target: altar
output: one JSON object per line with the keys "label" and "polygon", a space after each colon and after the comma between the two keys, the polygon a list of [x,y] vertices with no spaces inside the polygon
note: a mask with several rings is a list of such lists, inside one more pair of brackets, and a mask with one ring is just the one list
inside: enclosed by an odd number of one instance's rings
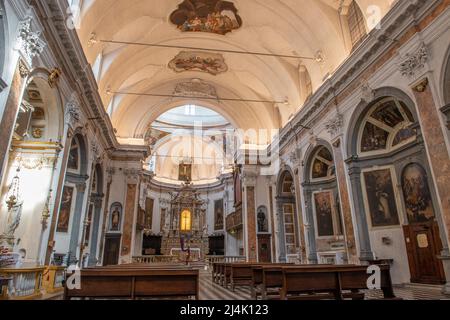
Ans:
{"label": "altar", "polygon": [[190,257],[190,261],[198,261],[203,260],[208,253],[208,238],[206,220],[206,204],[204,200],[200,199],[199,194],[191,183],[187,180],[176,193],[171,194],[172,198],[170,202],[170,209],[166,211],[166,215],[164,218],[164,223],[161,253],[164,255],[170,255],[180,257],[185,261],[187,252],[183,252],[182,247],[186,250],[189,246],[191,252]]}

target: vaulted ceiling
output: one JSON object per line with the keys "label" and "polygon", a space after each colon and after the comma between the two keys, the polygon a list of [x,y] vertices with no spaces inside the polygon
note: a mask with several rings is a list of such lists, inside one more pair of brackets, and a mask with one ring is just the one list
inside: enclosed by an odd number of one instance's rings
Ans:
{"label": "vaulted ceiling", "polygon": [[[341,4],[348,5],[351,0],[236,0],[232,1],[242,21],[242,26],[223,35],[209,32],[183,32],[170,20],[172,14],[184,0],[84,0],[78,32],[88,60],[92,65],[98,81],[100,94],[120,138],[141,138],[154,120],[164,112],[179,105],[196,104],[211,108],[225,117],[233,126],[244,129],[253,128],[281,128],[303,104],[306,97],[301,88],[299,74],[300,65],[306,68],[310,74],[313,90],[317,89],[328,75],[332,73],[350,54],[351,49],[346,41],[338,11]],[[147,43],[163,45],[208,48],[236,51],[247,51],[301,56],[305,59],[251,55],[218,52],[223,58],[220,72],[205,72],[195,68],[180,72],[169,65],[181,51],[194,51],[174,48],[167,48],[98,42],[98,40]],[[224,98],[272,101],[255,103],[230,100],[177,98],[121,94],[117,92],[171,95],[180,83],[190,83],[193,79],[212,88],[216,96]],[[358,0],[359,5],[368,20],[372,12],[366,8],[370,5],[379,5],[380,14],[384,15],[390,7],[392,0]],[[320,51],[325,59],[319,63],[314,59]],[[205,56],[217,54],[213,52],[206,52]],[[94,35],[97,41],[90,41]]]}

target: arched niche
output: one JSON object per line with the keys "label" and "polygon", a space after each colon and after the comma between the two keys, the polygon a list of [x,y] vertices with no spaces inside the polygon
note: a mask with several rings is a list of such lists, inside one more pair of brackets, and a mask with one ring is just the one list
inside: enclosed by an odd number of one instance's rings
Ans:
{"label": "arched niche", "polygon": [[[355,110],[361,110],[354,114],[349,126],[348,145],[348,152],[351,156],[347,162],[355,208],[355,215],[361,260],[380,259],[395,255],[393,272],[398,281],[427,282],[439,283],[441,262],[436,258],[442,250],[448,250],[436,192],[414,103],[406,94],[396,88],[383,88],[375,91],[375,99],[369,103],[365,103]],[[425,221],[412,221],[407,217],[412,210],[422,211],[420,201],[414,198],[421,194],[426,199],[430,199],[426,210],[435,214],[432,219]],[[420,266],[418,253],[427,254],[426,258],[433,265],[434,275],[425,278],[420,275],[424,267]],[[423,228],[431,231],[426,235],[432,244],[424,250],[418,248],[416,239],[420,234],[417,228]],[[427,184],[427,188],[407,185],[412,183]],[[390,245],[394,240],[397,244],[396,250]],[[412,164],[416,165],[415,170],[410,169]],[[379,234],[384,234],[381,240]],[[407,271],[409,265],[410,275]]]}
{"label": "arched niche", "polygon": [[57,89],[51,87],[43,74],[40,72],[31,77],[27,82],[17,116],[15,126],[13,137],[13,141],[18,143],[27,142],[43,142],[54,143],[60,141],[63,128],[62,121],[63,115],[59,93]]}
{"label": "arched niche", "polygon": [[[309,259],[314,262],[325,263],[329,263],[331,254],[339,254],[342,256],[346,251],[344,238],[343,227],[337,182],[336,178],[334,158],[331,145],[327,142],[323,140],[319,140],[317,144],[308,149],[305,156],[304,176],[305,178],[302,184],[304,194],[307,223],[308,227],[306,231],[306,236],[309,242]],[[338,263],[337,259],[333,257],[333,263]]]}
{"label": "arched niche", "polygon": [[300,235],[298,227],[298,218],[296,198],[295,177],[293,172],[289,167],[285,167],[281,172],[278,178],[277,187],[276,205],[279,225],[279,256],[278,258],[280,262],[293,261],[297,261],[300,257],[299,246],[300,248]]}
{"label": "arched niche", "polygon": [[266,206],[259,206],[256,213],[257,217],[256,216],[257,222],[257,232],[260,233],[268,233],[269,231],[269,220],[268,211]]}

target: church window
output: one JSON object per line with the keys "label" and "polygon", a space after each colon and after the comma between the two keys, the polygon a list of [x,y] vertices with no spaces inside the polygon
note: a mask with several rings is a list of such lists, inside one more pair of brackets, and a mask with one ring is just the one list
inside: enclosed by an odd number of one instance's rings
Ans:
{"label": "church window", "polygon": [[352,1],[349,7],[347,19],[349,28],[350,35],[353,47],[356,47],[362,40],[366,36],[367,32],[365,23],[365,19],[361,10],[356,1]]}

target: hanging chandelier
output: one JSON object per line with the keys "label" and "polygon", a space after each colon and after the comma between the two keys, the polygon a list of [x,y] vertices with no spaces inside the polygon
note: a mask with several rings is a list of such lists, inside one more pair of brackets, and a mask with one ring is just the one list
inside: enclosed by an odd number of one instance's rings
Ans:
{"label": "hanging chandelier", "polygon": [[12,209],[18,203],[19,199],[19,194],[20,180],[19,175],[20,169],[18,168],[16,172],[16,174],[12,180],[10,187],[8,191],[6,203],[7,205],[8,211]]}

